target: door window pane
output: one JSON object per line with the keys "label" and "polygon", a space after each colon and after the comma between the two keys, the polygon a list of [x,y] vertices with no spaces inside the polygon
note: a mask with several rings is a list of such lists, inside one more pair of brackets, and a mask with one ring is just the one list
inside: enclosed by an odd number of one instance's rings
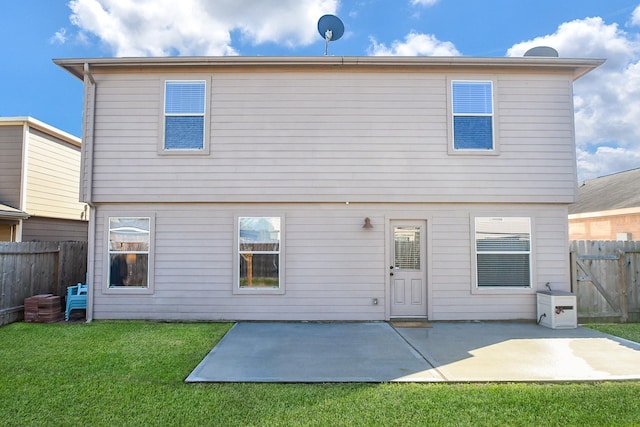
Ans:
{"label": "door window pane", "polygon": [[420,227],[402,226],[396,226],[394,229],[395,268],[418,270],[421,268],[420,263]]}

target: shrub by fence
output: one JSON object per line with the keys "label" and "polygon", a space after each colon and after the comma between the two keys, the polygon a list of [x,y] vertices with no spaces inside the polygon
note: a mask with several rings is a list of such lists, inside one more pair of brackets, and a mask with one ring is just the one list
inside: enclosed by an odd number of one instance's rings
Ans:
{"label": "shrub by fence", "polygon": [[640,241],[572,241],[570,247],[572,291],[576,294],[579,321],[632,321],[636,322],[640,321]]}
{"label": "shrub by fence", "polygon": [[34,295],[43,294],[51,294],[65,296],[67,286],[85,281],[87,269],[87,242],[32,242],[10,243],[1,242],[0,247],[0,326],[23,319],[24,299]]}

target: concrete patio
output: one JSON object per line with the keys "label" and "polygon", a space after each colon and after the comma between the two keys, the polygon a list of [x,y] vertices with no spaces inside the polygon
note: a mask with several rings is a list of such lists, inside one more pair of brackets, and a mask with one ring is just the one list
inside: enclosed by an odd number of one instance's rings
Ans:
{"label": "concrete patio", "polygon": [[281,322],[242,322],[235,325],[200,363],[187,378],[186,382],[439,382],[590,381],[640,379],[640,344],[584,328],[557,330],[526,322],[436,322],[429,327],[395,328],[385,322],[353,323]]}

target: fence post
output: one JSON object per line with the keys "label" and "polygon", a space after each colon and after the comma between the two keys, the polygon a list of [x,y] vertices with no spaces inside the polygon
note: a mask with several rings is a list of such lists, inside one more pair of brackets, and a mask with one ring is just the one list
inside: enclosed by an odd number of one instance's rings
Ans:
{"label": "fence post", "polygon": [[578,279],[576,261],[577,251],[573,242],[571,242],[570,253],[570,280],[571,282],[570,286],[570,290],[577,295],[578,291]]}
{"label": "fence post", "polygon": [[619,282],[620,290],[620,299],[621,317],[620,319],[621,323],[626,323],[628,320],[628,298],[627,269],[626,254],[623,250],[617,249],[618,261]]}

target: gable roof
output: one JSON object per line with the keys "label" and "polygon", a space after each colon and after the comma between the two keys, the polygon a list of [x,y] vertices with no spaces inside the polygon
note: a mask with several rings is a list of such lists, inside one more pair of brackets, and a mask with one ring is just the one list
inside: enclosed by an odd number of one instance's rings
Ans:
{"label": "gable roof", "polygon": [[577,201],[569,206],[569,214],[578,214],[635,208],[640,208],[640,168],[630,170],[601,177],[585,181],[578,187],[578,196]]}
{"label": "gable roof", "polygon": [[478,69],[489,70],[510,69],[516,71],[543,72],[562,72],[570,74],[575,80],[604,63],[604,59],[582,59],[535,57],[441,57],[357,56],[315,56],[293,57],[266,57],[232,56],[203,57],[141,57],[111,58],[53,59],[54,63],[63,68],[82,81],[87,74],[91,80],[91,72],[106,72],[120,70],[139,70],[147,68],[164,69],[170,70],[183,68],[202,69],[237,67],[254,68],[333,68],[338,67],[362,69],[367,68],[392,68],[413,69],[426,68],[432,70],[452,69],[473,71]]}

